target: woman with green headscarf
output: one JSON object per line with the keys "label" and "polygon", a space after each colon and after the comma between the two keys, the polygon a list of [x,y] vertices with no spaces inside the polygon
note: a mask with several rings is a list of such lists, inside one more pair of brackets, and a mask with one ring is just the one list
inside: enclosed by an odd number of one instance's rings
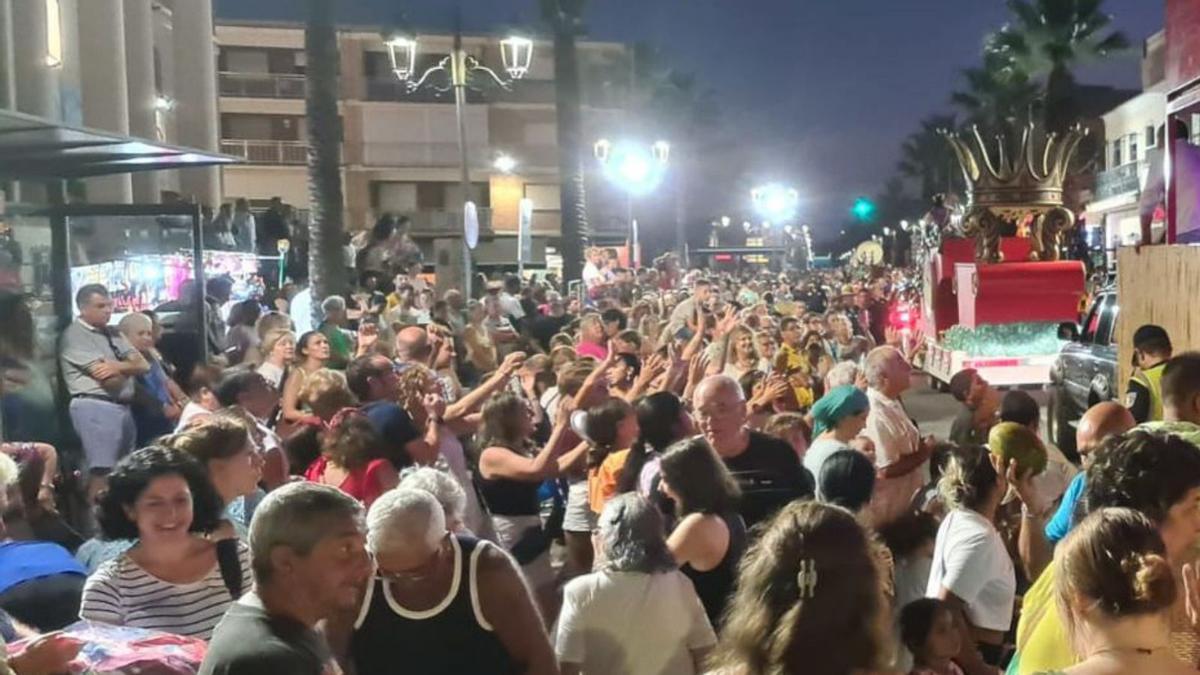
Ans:
{"label": "woman with green headscarf", "polygon": [[864,429],[869,409],[869,402],[866,394],[853,385],[844,385],[833,388],[814,405],[811,411],[814,423],[814,439],[803,458],[803,465],[815,476],[819,476],[822,465],[829,456],[840,450],[852,449],[850,444]]}

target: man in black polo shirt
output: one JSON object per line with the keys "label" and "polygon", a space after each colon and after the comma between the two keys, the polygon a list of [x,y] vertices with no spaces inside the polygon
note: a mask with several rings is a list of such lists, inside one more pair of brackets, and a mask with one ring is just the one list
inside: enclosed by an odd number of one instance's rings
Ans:
{"label": "man in black polo shirt", "polygon": [[723,375],[713,375],[702,381],[695,392],[695,408],[700,430],[730,471],[741,489],[742,497],[739,510],[748,528],[768,519],[781,507],[796,499],[810,499],[814,493],[814,479],[802,465],[794,450],[788,443],[750,429],[747,425],[747,408],[742,389],[733,378]]}

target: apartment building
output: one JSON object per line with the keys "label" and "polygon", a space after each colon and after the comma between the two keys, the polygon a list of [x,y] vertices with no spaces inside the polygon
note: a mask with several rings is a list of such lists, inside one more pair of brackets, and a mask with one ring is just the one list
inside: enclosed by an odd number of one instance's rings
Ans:
{"label": "apartment building", "polygon": [[[1142,199],[1143,191],[1157,178],[1160,188],[1163,168],[1163,149],[1160,145],[1160,134],[1166,118],[1165,44],[1164,33],[1160,31],[1146,40],[1143,51],[1142,66],[1143,92],[1102,115],[1104,126],[1104,170],[1098,172],[1092,201],[1088,206],[1085,218],[1088,225],[1108,253],[1109,262],[1115,261],[1115,250],[1118,246],[1136,244],[1140,236]],[[1157,217],[1154,229],[1161,234],[1165,217],[1165,211]]]}
{"label": "apartment building", "polygon": [[[343,125],[343,179],[347,229],[367,228],[385,211],[409,217],[414,238],[428,248],[434,239],[461,232],[460,159],[453,93],[424,89],[413,93],[393,75],[381,27],[345,27],[339,30],[340,74],[340,109]],[[216,30],[221,152],[243,158],[247,163],[223,169],[224,200],[244,197],[259,205],[276,195],[302,209],[309,203],[306,168],[305,74],[304,32],[301,24],[232,22],[217,20]],[[534,255],[537,260],[556,245],[561,229],[552,42],[536,40],[530,72],[509,90],[485,86],[468,92],[466,119],[469,171],[480,215],[481,241],[475,257],[479,264],[514,262],[519,200],[529,198],[533,206]],[[630,67],[630,50],[618,43],[581,42],[579,46],[584,108],[585,140],[615,135],[624,127]],[[623,204],[595,172],[588,172],[589,214],[593,222],[613,222],[607,206]],[[464,47],[481,63],[503,73],[497,36],[464,35]],[[419,34],[418,72],[438,62],[451,50],[453,36]],[[494,161],[503,154],[517,163],[510,173],[497,169]]]}

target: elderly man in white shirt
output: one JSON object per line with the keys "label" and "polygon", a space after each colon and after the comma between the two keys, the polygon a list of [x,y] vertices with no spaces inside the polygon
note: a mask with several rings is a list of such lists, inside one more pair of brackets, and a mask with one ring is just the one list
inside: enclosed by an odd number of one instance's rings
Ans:
{"label": "elderly man in white shirt", "polygon": [[867,355],[864,369],[869,388],[867,394],[871,405],[864,433],[874,444],[877,470],[877,479],[870,509],[874,526],[879,527],[895,520],[906,512],[914,494],[929,480],[928,462],[932,449],[931,444],[922,440],[917,429],[903,407],[900,397],[910,386],[911,367],[899,350],[887,346],[874,349]]}

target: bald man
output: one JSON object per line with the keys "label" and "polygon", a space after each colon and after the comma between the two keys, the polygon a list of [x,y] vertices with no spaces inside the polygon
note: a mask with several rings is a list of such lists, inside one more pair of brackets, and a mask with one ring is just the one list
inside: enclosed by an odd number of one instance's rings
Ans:
{"label": "bald man", "polygon": [[[1098,404],[1087,410],[1078,423],[1076,435],[1076,444],[1085,468],[1090,464],[1092,453],[1107,438],[1125,433],[1136,426],[1136,422],[1131,412],[1125,407],[1114,401],[1107,401]],[[1055,544],[1065,537],[1071,528],[1077,503],[1084,491],[1086,472],[1081,472],[1074,477],[1063,495],[1060,505],[1044,529],[1047,540]]]}
{"label": "bald man", "polygon": [[794,499],[811,498],[814,492],[814,478],[801,464],[794,450],[788,443],[749,428],[747,424],[747,406],[742,389],[732,377],[714,374],[703,380],[697,387],[694,398],[696,419],[705,438],[724,462],[743,492],[739,509],[747,528],[767,519],[780,508]]}

